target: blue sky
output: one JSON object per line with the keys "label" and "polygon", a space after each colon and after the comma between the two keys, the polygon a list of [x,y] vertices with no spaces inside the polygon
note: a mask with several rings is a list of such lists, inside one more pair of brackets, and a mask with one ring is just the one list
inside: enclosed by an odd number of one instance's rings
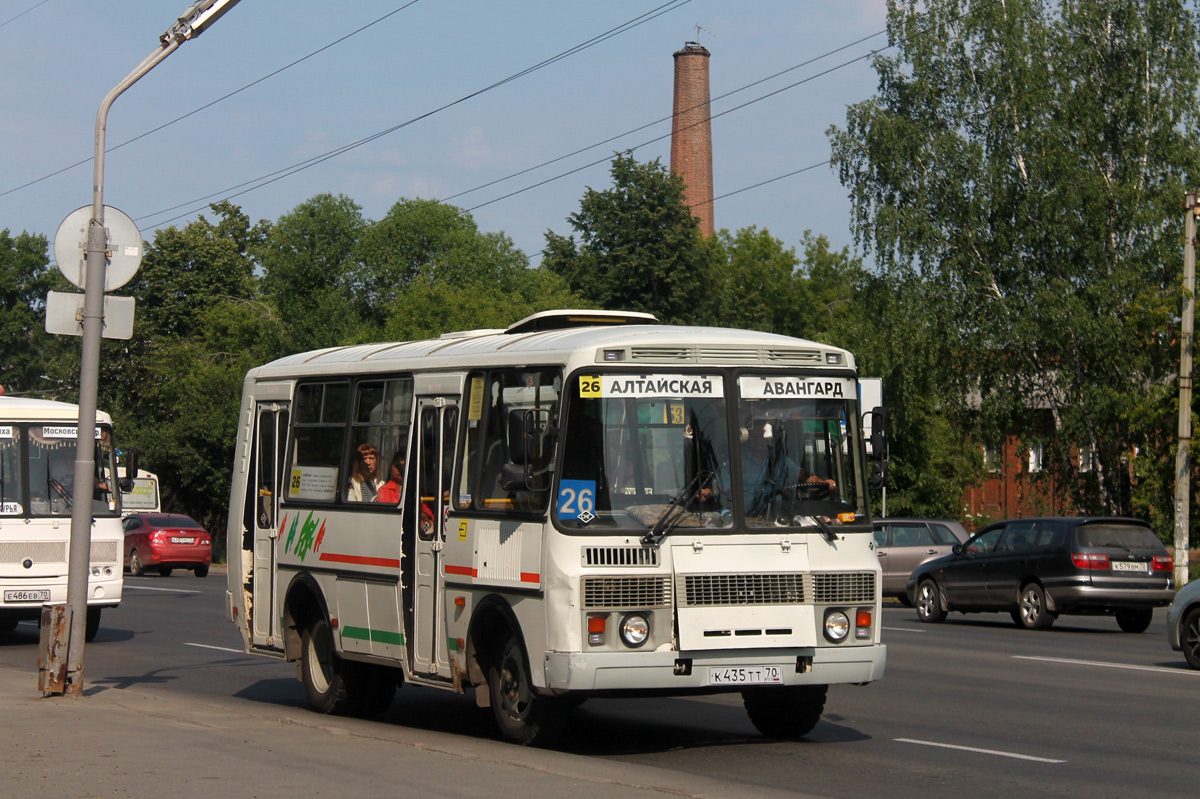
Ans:
{"label": "blue sky", "polygon": [[[563,235],[586,187],[608,188],[611,153],[634,147],[637,160],[668,159],[674,52],[693,39],[709,49],[714,116],[713,129],[715,194],[715,215],[717,228],[760,227],[798,250],[805,229],[827,236],[835,247],[852,246],[847,195],[827,164],[744,192],[740,190],[828,160],[828,126],[844,125],[846,106],[872,96],[878,83],[864,55],[887,44],[882,34],[802,67],[805,63],[885,29],[885,0],[609,0],[599,3],[570,0],[350,0],[339,2],[243,0],[207,32],[182,46],[117,100],[108,116],[104,202],[132,216],[146,240],[162,225],[182,226],[223,197],[242,207],[252,220],[273,220],[319,192],[344,194],[358,203],[368,219],[380,219],[400,196],[443,199],[470,210],[482,231],[504,232],[537,264],[547,228]],[[0,0],[0,229],[52,236],[70,211],[90,203],[96,110],[104,96],[149,54],[190,0]],[[645,15],[644,23],[468,100],[464,98]],[[263,178],[377,135],[364,145],[248,192]],[[563,156],[568,158],[476,191],[470,191]],[[114,147],[188,114],[186,118],[112,151]]]}

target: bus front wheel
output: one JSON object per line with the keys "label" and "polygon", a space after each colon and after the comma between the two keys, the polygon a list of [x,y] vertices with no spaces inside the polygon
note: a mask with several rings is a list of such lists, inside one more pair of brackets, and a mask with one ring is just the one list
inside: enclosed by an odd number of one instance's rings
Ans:
{"label": "bus front wheel", "polygon": [[320,617],[303,631],[301,657],[301,676],[309,705],[314,710],[323,714],[344,713],[348,710],[346,683],[344,679],[344,663],[335,651],[332,630],[328,621]]}
{"label": "bus front wheel", "polygon": [[504,740],[521,745],[543,746],[555,741],[565,725],[568,706],[560,697],[535,694],[531,680],[528,662],[522,643],[515,634],[509,633],[490,665],[488,676],[490,703],[500,733]]}

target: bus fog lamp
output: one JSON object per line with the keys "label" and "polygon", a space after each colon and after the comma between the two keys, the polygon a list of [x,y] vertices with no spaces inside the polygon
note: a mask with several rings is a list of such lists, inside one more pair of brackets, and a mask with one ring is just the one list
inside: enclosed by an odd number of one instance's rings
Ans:
{"label": "bus fog lamp", "polygon": [[623,619],[620,625],[619,632],[622,641],[628,646],[634,648],[639,647],[646,642],[649,636],[649,624],[645,616],[638,614],[630,614]]}
{"label": "bus fog lamp", "polygon": [[846,613],[840,610],[832,610],[826,613],[824,624],[824,635],[830,641],[836,643],[840,643],[845,640],[849,632],[850,626],[850,621]]}

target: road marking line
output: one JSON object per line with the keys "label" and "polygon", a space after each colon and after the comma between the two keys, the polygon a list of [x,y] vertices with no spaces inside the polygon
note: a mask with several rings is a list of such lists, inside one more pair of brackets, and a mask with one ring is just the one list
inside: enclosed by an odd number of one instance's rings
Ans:
{"label": "road marking line", "polygon": [[155,591],[194,594],[202,593],[197,590],[186,589],[164,588],[151,587],[136,585],[131,585],[126,583],[124,588],[131,590]]}
{"label": "road marking line", "polygon": [[1011,657],[1018,659],[1030,660],[1075,665],[1080,665],[1119,669],[1136,670],[1175,674],[1200,675],[1200,671],[1190,670],[1181,668],[1177,669],[1163,667],[1143,666],[1131,664],[1125,664],[1035,656],[1021,656],[1015,655]]}
{"label": "road marking line", "polygon": [[241,654],[245,654],[244,650],[196,643],[185,642],[184,646],[189,646]]}
{"label": "road marking line", "polygon": [[916,633],[924,633],[928,631],[921,629],[903,628],[896,628],[884,626],[880,629],[887,631],[907,632]]}
{"label": "road marking line", "polygon": [[903,738],[898,738],[894,741],[920,745],[964,751],[1044,763],[1059,764],[1068,762],[1064,760],[1045,758],[1009,752],[942,743]]}

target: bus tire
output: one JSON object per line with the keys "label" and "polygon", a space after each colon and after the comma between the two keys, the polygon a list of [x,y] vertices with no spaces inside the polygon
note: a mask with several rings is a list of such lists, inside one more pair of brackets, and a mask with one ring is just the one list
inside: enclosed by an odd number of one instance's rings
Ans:
{"label": "bus tire", "polygon": [[558,697],[537,694],[532,684],[528,662],[522,642],[516,634],[509,632],[489,665],[488,684],[491,708],[500,734],[505,741],[524,746],[547,746],[557,738],[565,727],[568,705]]}
{"label": "bus tire", "polygon": [[86,608],[85,637],[85,642],[92,642],[97,635],[100,627],[101,613],[102,608],[97,606],[91,606]]}
{"label": "bus tire", "polygon": [[325,714],[346,714],[352,709],[345,678],[346,664],[335,651],[332,629],[328,621],[321,617],[314,621],[303,631],[301,655],[301,676],[309,706],[317,712]]}
{"label": "bus tire", "polygon": [[811,732],[821,718],[826,700],[828,685],[804,685],[800,686],[773,687],[767,686],[747,689],[742,692],[743,702],[751,722],[762,735],[771,738],[799,738]]}
{"label": "bus tire", "polygon": [[129,560],[129,567],[131,576],[143,576],[144,570],[140,556],[136,548],[135,548],[130,551]]}

